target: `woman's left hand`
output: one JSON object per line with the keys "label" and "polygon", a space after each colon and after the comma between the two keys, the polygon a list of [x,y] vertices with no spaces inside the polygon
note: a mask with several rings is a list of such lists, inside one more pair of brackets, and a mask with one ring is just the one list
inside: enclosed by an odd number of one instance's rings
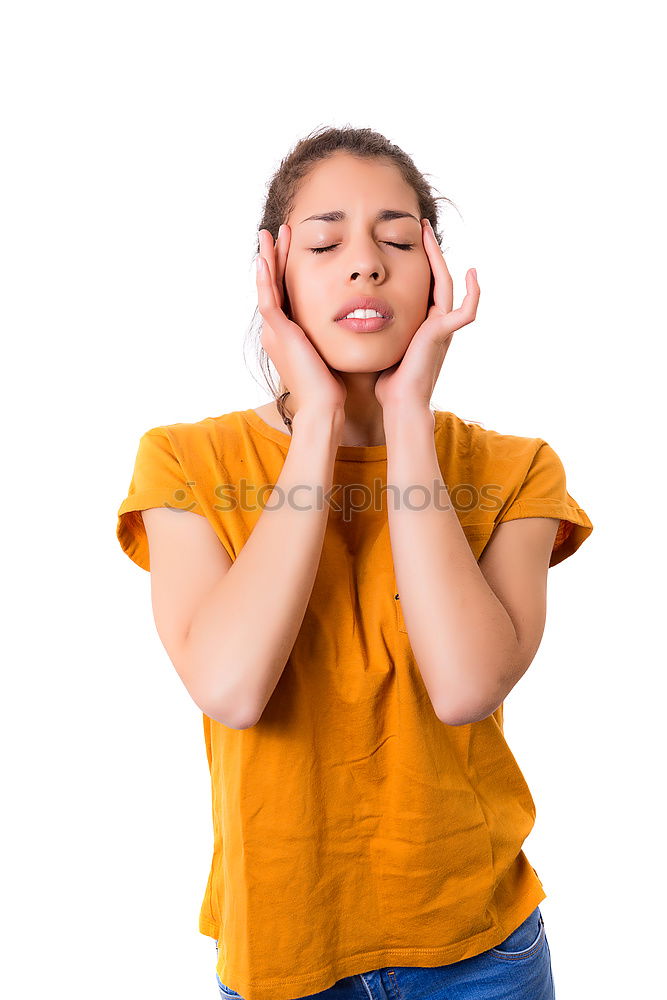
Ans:
{"label": "woman's left hand", "polygon": [[469,269],[466,275],[466,294],[460,308],[453,310],[453,282],[441,250],[429,221],[422,218],[422,238],[434,278],[434,301],[424,321],[415,333],[401,361],[381,373],[375,384],[375,396],[385,410],[395,405],[409,404],[429,408],[431,397],[454,332],[475,320],[480,294],[475,269]]}

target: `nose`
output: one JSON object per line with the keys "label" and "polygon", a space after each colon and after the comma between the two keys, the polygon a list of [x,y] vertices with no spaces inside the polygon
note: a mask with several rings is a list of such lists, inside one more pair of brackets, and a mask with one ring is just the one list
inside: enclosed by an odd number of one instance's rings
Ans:
{"label": "nose", "polygon": [[364,277],[368,277],[375,281],[383,279],[385,275],[385,270],[381,262],[377,259],[371,259],[370,253],[368,262],[360,263],[358,257],[357,265],[357,269],[352,271],[350,276],[352,280],[358,281],[359,279],[363,280]]}
{"label": "nose", "polygon": [[348,263],[354,264],[354,269],[350,271],[350,279],[360,283],[366,278],[376,281],[384,279],[385,275],[385,269],[379,249],[372,238],[368,239],[364,236],[359,240],[351,240],[347,250],[349,257]]}
{"label": "nose", "polygon": [[[353,280],[363,279],[363,272],[356,271],[352,273],[351,278]],[[379,278],[379,272],[377,270],[370,272],[369,276],[373,281],[377,281]]]}

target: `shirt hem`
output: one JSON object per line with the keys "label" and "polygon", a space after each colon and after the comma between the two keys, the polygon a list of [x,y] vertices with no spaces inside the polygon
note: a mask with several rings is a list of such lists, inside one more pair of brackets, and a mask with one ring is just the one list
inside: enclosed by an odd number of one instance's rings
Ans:
{"label": "shirt hem", "polygon": [[[445,946],[429,948],[396,946],[369,952],[361,952],[332,959],[328,966],[307,974],[251,982],[247,984],[236,982],[233,976],[230,981],[224,968],[216,968],[217,973],[226,985],[240,993],[247,1000],[288,1000],[288,996],[279,998],[280,987],[288,987],[291,998],[317,993],[329,988],[341,979],[368,971],[395,966],[434,968],[440,965],[448,965],[477,955],[498,945],[532,913],[536,906],[548,896],[541,883],[528,895],[523,897],[518,905],[507,914],[506,922],[502,925],[498,924],[481,934],[469,939]],[[215,923],[204,918],[200,920],[199,927],[201,933],[219,939],[219,928]],[[218,967],[223,965],[223,955],[219,952]]]}

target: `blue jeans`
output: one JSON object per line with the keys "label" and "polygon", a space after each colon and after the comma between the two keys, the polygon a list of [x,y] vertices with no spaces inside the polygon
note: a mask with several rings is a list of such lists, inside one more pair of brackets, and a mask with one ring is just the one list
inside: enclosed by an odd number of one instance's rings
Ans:
{"label": "blue jeans", "polygon": [[[324,1000],[451,1000],[546,1000],[555,1000],[555,996],[549,948],[539,905],[502,943],[475,956],[446,965],[430,968],[397,966],[370,971],[343,978],[327,989],[309,996]],[[221,982],[216,972],[219,995],[224,1000],[241,996]]]}

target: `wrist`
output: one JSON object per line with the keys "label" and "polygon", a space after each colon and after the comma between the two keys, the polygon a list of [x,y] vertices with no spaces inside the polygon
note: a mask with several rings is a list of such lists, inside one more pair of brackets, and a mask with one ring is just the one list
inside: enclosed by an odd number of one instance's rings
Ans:
{"label": "wrist", "polygon": [[341,438],[345,423],[345,412],[343,408],[311,408],[305,407],[299,408],[292,419],[292,425],[293,431],[299,428],[320,429],[324,432],[330,434],[334,437]]}
{"label": "wrist", "polygon": [[406,401],[393,402],[383,409],[383,421],[385,432],[391,432],[392,428],[409,424],[421,424],[433,428],[435,421],[435,414],[430,404],[417,401]]}

